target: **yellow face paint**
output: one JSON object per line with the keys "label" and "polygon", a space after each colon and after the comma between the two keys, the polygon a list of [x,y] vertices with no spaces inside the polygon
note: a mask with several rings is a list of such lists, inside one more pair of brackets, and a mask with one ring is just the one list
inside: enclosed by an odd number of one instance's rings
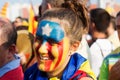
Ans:
{"label": "yellow face paint", "polygon": [[[39,42],[39,45],[36,46],[36,51],[37,49],[36,53],[37,53],[38,66],[40,70],[45,71],[55,71],[55,69],[59,68],[63,67],[62,66],[65,62],[69,54],[68,51],[69,53],[70,42],[69,44],[69,39],[65,37],[61,42],[57,43],[50,44],[50,43],[46,41],[42,44]],[[38,44],[37,42],[36,44]]]}
{"label": "yellow face paint", "polygon": [[53,71],[57,70],[57,69],[62,67],[62,66],[65,62],[67,60],[69,53],[68,55],[70,45],[69,40],[70,39],[66,37],[65,34],[64,30],[60,25],[59,23],[49,21],[45,20],[44,20],[40,22],[38,26],[38,28],[36,34],[36,35],[38,38],[37,40],[39,41],[39,45],[36,47],[36,51],[38,63],[38,68],[43,71]]}

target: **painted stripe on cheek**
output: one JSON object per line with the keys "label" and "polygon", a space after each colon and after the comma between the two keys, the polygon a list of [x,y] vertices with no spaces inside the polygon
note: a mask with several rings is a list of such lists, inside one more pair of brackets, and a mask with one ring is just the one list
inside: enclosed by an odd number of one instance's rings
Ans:
{"label": "painted stripe on cheek", "polygon": [[[45,63],[45,70],[48,71],[49,71],[52,64],[52,60],[47,60]],[[47,48],[48,52],[48,53],[49,58],[51,54],[52,56],[51,51],[51,45],[48,43],[46,43]]]}
{"label": "painted stripe on cheek", "polygon": [[63,40],[61,43],[62,45],[60,46],[58,46],[58,52],[59,50],[58,58],[57,62],[54,67],[55,69],[57,66],[57,64],[58,66],[63,56]]}

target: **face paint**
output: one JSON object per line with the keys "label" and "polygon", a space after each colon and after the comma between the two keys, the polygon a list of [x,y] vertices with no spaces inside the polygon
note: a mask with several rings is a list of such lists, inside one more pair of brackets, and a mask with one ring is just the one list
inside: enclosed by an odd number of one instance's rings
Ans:
{"label": "face paint", "polygon": [[[45,71],[54,71],[52,70],[56,71],[54,70],[59,68],[57,67],[61,68],[64,64],[67,58],[69,47],[69,43],[68,39],[64,38],[61,42],[57,43],[58,44],[51,45],[47,42],[43,42],[45,43],[37,46],[36,45],[36,49],[37,53],[36,51],[37,54],[38,66],[40,70]],[[42,59],[43,57],[44,55],[45,57],[43,58],[46,58],[47,59],[43,59],[42,60],[40,56],[42,56]]]}
{"label": "face paint", "polygon": [[65,39],[64,32],[64,31],[60,25],[57,23],[55,22],[45,21],[46,20],[42,21],[41,22],[38,27],[38,29],[36,34],[37,38],[38,36],[37,41],[36,51],[38,63],[38,68],[43,71],[53,71],[57,68],[58,68],[59,65],[62,64],[61,62],[65,63],[64,62],[66,58],[66,54],[67,56],[69,46],[67,45],[69,45],[69,41]]}
{"label": "face paint", "polygon": [[36,34],[36,35],[41,37],[41,35],[44,39],[48,40],[49,39],[55,40],[53,41],[58,42],[62,40],[64,36],[64,30],[62,28],[58,23],[44,20],[39,23],[41,24],[38,24],[38,28]]}

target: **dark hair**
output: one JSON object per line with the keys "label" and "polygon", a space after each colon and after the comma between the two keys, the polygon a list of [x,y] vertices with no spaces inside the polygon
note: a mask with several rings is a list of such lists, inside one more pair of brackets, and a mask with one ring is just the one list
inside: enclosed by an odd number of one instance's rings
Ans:
{"label": "dark hair", "polygon": [[95,24],[97,31],[101,32],[106,33],[106,31],[109,26],[110,20],[111,18],[109,14],[105,9],[99,8],[94,8],[96,9],[92,9],[90,12],[90,16],[91,22],[95,23]]}
{"label": "dark hair", "polygon": [[19,16],[17,17],[16,18],[14,22],[17,22],[16,19],[19,19],[20,22],[23,22],[23,18]]}
{"label": "dark hair", "polygon": [[22,22],[23,18],[20,16],[16,17],[19,18]]}
{"label": "dark hair", "polygon": [[111,20],[110,21],[112,24],[113,25],[113,29],[116,30],[115,18],[114,16],[111,16]]}
{"label": "dark hair", "polygon": [[120,10],[116,15],[116,17],[120,16]]}

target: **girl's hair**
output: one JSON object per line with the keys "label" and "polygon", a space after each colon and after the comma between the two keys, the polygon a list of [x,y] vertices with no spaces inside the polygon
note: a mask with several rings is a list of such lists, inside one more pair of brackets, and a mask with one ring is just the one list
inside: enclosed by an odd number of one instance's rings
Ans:
{"label": "girl's hair", "polygon": [[79,3],[75,0],[68,0],[70,1],[65,1],[65,3],[61,6],[64,8],[55,8],[48,10],[47,9],[43,15],[42,15],[41,19],[47,19],[52,20],[53,18],[57,19],[57,22],[64,27],[66,34],[67,35],[70,37],[72,42],[76,40],[79,40],[79,42],[82,38],[83,32],[84,34],[84,29],[88,27],[89,22],[89,18],[88,15],[87,10],[84,5],[83,5]]}
{"label": "girl's hair", "polygon": [[88,33],[89,27],[88,23],[89,25],[89,20],[88,11],[85,5],[85,0],[46,0],[46,3],[50,3],[53,8],[65,8],[72,9],[78,16],[82,21],[84,25],[85,26],[81,26],[84,28],[86,34],[87,31]]}
{"label": "girl's hair", "polygon": [[50,3],[53,8],[58,8],[62,7],[62,4],[66,1],[64,0],[45,0],[46,3]]}
{"label": "girl's hair", "polygon": [[65,3],[61,6],[67,8],[68,8],[75,12],[75,14],[79,17],[83,24],[83,26],[82,26],[85,30],[86,28],[88,32],[89,26],[89,21],[88,10],[83,2],[81,2],[78,0],[65,0]]}

